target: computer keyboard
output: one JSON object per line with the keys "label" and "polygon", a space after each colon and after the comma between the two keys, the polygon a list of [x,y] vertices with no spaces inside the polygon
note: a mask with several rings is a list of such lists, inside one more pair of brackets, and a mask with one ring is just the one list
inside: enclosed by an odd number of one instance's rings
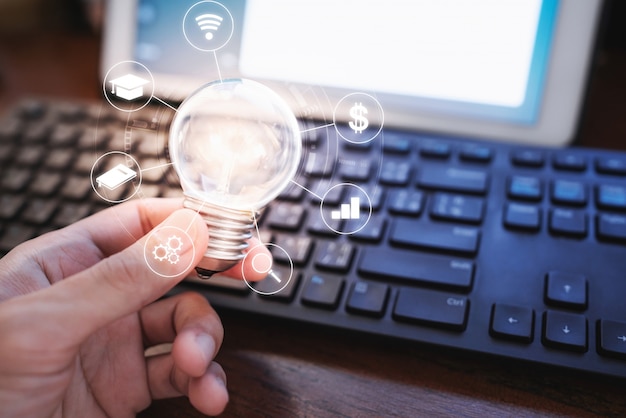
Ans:
{"label": "computer keyboard", "polygon": [[[305,147],[302,167],[296,179],[259,218],[261,239],[283,248],[288,256],[272,247],[276,273],[286,275],[294,268],[290,283],[276,295],[264,296],[271,284],[268,279],[254,284],[255,292],[244,282],[216,276],[208,281],[191,277],[173,291],[194,290],[204,294],[219,309],[233,309],[389,337],[626,378],[626,153],[576,148],[546,149],[502,143],[438,137],[385,129],[382,137],[363,146],[339,140],[332,126],[317,129],[314,121],[302,121]],[[93,193],[89,173],[98,156],[113,149],[130,153],[144,167],[163,167],[145,171],[138,196],[182,196],[178,181],[167,159],[166,141],[171,109],[150,107],[131,113],[118,112],[107,105],[49,101],[26,100],[7,113],[0,125],[0,251],[5,254],[22,241],[69,224],[111,205]],[[355,234],[338,234],[320,216],[320,195],[327,206],[337,208],[350,197],[328,191],[342,181],[358,185],[370,196],[372,213],[368,223]]]}

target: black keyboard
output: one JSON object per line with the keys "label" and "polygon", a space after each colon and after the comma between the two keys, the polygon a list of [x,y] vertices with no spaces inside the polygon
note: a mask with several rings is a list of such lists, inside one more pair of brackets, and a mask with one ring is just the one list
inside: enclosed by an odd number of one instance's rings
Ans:
{"label": "black keyboard", "polygon": [[[206,295],[215,306],[390,337],[626,378],[626,153],[577,148],[551,149],[422,135],[385,129],[382,137],[364,146],[340,141],[332,127],[316,129],[315,122],[305,121],[304,160],[296,180],[264,212],[259,221],[262,241],[275,243],[287,252],[274,251],[276,273],[288,275],[290,261],[295,267],[289,285],[273,296],[260,295],[271,286],[270,277],[254,285],[256,293],[244,282],[215,277],[205,281],[191,277],[174,291],[193,289]],[[110,205],[94,193],[89,178],[93,162],[106,151],[119,150],[132,154],[144,168],[167,164],[166,138],[172,113],[168,108],[146,108],[128,115],[105,105],[26,100],[7,113],[0,125],[0,250],[3,254],[27,239],[71,223]],[[373,213],[365,227],[353,234],[336,234],[321,219],[319,197],[341,181],[356,184],[368,192]],[[145,172],[139,196],[181,196],[181,190],[171,166]],[[326,196],[325,205],[338,208],[347,196]]]}

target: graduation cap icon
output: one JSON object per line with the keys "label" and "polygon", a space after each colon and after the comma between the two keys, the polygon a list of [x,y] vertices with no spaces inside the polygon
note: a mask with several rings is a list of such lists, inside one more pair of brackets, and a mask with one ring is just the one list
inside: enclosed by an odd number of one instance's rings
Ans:
{"label": "graduation cap icon", "polygon": [[144,90],[143,86],[151,82],[135,75],[131,74],[127,74],[109,81],[112,85],[111,93],[123,99],[130,101],[143,96]]}

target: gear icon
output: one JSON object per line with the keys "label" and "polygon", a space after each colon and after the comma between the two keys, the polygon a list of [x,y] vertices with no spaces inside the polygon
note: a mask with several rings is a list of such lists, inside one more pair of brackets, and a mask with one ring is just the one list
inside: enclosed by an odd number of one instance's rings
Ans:
{"label": "gear icon", "polygon": [[170,254],[169,248],[163,244],[159,244],[154,247],[154,248],[152,252],[153,255],[156,260],[160,261],[164,261]]}
{"label": "gear icon", "polygon": [[167,246],[170,251],[175,252],[176,252],[182,249],[183,243],[181,238],[175,235],[173,235],[168,238],[167,242]]}
{"label": "gear icon", "polygon": [[168,260],[170,263],[171,264],[177,264],[180,259],[180,256],[175,252],[171,252],[168,256]]}

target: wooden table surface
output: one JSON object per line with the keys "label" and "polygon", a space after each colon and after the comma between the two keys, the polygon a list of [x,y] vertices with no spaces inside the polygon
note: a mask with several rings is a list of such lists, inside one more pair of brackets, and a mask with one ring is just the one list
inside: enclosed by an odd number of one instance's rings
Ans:
{"label": "wooden table surface", "polygon": [[[225,341],[218,358],[227,373],[231,399],[224,416],[449,416],[453,415],[474,416],[626,416],[626,386],[623,381],[437,348],[374,338],[268,318],[225,312],[222,316],[225,329]],[[0,39],[0,112],[25,95],[99,99],[101,93],[97,70],[99,47],[98,37],[91,35],[62,35],[45,33],[26,37]],[[622,51],[605,51],[598,55],[582,120],[579,142],[586,146],[626,149],[626,53]],[[155,402],[141,417],[201,417],[184,398]]]}

